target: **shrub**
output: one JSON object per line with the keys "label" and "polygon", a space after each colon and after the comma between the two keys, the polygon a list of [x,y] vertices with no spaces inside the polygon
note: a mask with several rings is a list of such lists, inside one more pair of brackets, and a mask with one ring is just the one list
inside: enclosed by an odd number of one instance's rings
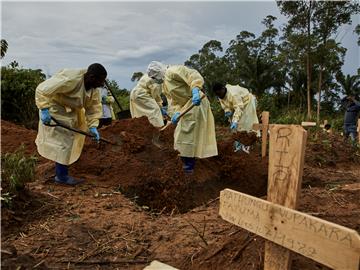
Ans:
{"label": "shrub", "polygon": [[29,128],[36,128],[38,121],[38,110],[35,103],[35,92],[37,85],[44,81],[46,76],[40,70],[36,70],[20,68],[16,62],[12,62],[9,66],[1,68],[1,114],[3,119],[22,124]]}
{"label": "shrub", "polygon": [[25,148],[23,144],[13,153],[6,153],[1,156],[1,161],[2,165],[1,169],[2,187],[5,192],[15,193],[19,190],[24,188],[26,183],[31,181],[34,179],[35,167],[37,159],[33,156],[27,157],[24,153]]}

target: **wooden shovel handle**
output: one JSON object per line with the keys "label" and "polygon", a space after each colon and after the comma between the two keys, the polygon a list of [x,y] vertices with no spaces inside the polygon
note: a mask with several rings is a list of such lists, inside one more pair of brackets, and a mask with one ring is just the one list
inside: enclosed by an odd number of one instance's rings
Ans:
{"label": "wooden shovel handle", "polygon": [[[60,122],[56,119],[53,117],[51,117],[51,121],[52,119],[56,124],[57,125],[53,125],[49,124],[48,126],[59,126],[68,130],[84,135],[89,137],[94,138],[94,136],[92,134],[79,129],[73,128],[64,124]],[[100,137],[100,141],[102,141],[109,144],[115,145],[117,144],[107,139],[103,138]]]}

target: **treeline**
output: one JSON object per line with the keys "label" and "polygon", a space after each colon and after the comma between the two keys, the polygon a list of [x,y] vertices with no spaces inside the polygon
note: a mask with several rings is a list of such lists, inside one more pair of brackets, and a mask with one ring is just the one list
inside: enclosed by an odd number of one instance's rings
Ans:
{"label": "treeline", "polygon": [[[354,71],[357,75],[345,75],[342,71],[346,49],[342,47],[339,38],[339,28],[343,25],[351,24],[351,15],[359,14],[359,3],[347,1],[277,1],[279,11],[289,19],[283,27],[281,35],[279,29],[275,27],[276,17],[269,15],[262,20],[263,30],[259,36],[247,31],[242,31],[228,44],[228,48],[224,51],[221,42],[214,40],[209,41],[195,54],[188,59],[185,64],[196,69],[204,76],[206,89],[210,89],[215,81],[219,81],[243,86],[250,89],[257,97],[260,110],[269,110],[272,116],[278,116],[294,110],[303,114],[306,119],[319,119],[321,113],[325,115],[333,115],[338,111],[341,97],[345,95],[360,95],[360,69]],[[355,29],[356,34],[360,34],[360,24]],[[360,45],[360,38],[353,43]]]}

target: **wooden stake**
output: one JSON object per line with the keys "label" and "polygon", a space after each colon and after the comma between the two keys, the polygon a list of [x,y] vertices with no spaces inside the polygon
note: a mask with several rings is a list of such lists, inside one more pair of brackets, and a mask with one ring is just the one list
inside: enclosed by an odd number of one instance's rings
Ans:
{"label": "wooden stake", "polygon": [[267,143],[268,132],[269,124],[269,112],[267,111],[263,111],[262,114],[262,118],[261,116],[262,122],[262,158],[266,157]]}
{"label": "wooden stake", "polygon": [[[307,132],[300,126],[296,125],[272,125],[270,128],[269,165],[268,187],[267,200],[290,208],[295,209],[297,205],[297,201],[301,188],[306,140],[307,136]],[[290,269],[290,251],[271,242],[266,242],[265,247],[264,270],[277,270],[279,269],[286,270]]]}

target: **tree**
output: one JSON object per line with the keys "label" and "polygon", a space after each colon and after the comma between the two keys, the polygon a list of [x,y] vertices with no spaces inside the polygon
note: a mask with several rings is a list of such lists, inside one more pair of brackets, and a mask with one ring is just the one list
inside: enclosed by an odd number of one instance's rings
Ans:
{"label": "tree", "polygon": [[6,53],[8,48],[8,44],[6,40],[5,39],[1,39],[1,58],[2,58],[4,57]]}
{"label": "tree", "polygon": [[[285,33],[283,38],[294,45],[292,47],[299,47],[299,58],[302,59],[301,63],[305,63],[307,78],[307,114],[309,119],[311,115],[311,103],[313,96],[312,88],[317,88],[318,95],[317,117],[319,118],[321,95],[321,91],[325,86],[323,81],[332,81],[331,78],[324,78],[333,76],[339,69],[343,63],[343,58],[346,51],[338,45],[332,37],[337,31],[340,26],[351,22],[351,15],[357,12],[359,5],[350,1],[317,1],[311,0],[309,1],[303,0],[301,1],[277,1],[280,12],[289,18],[288,23],[284,26]],[[313,83],[314,72],[317,73],[317,87]]]}
{"label": "tree", "polygon": [[348,74],[345,76],[341,71],[337,74],[336,78],[338,83],[340,84],[341,88],[343,94],[348,96],[352,95],[359,96],[360,94],[360,75],[356,75],[350,76],[352,75]]}
{"label": "tree", "polygon": [[351,24],[351,15],[355,13],[358,8],[356,4],[353,4],[349,1],[318,1],[313,15],[314,31],[314,35],[318,38],[319,42],[316,48],[316,62],[318,66],[318,93],[317,116],[317,121],[319,124],[320,118],[321,91],[324,86],[323,80],[326,75],[328,76],[328,81],[332,81],[332,77],[341,70],[343,63],[346,50],[339,45],[331,36],[336,33],[339,27],[344,24]]}
{"label": "tree", "polygon": [[133,81],[139,81],[140,79],[143,75],[143,73],[141,72],[134,72],[131,78],[131,81],[135,82]]}
{"label": "tree", "polygon": [[275,41],[279,31],[275,28],[273,23],[276,19],[276,17],[269,15],[261,22],[265,27],[265,29],[258,38],[252,33],[243,30],[236,38],[237,39],[230,42],[230,46],[226,52],[226,58],[229,64],[233,78],[236,84],[242,85],[248,88],[260,98],[266,91],[274,90],[279,95],[284,85],[284,73],[278,58],[279,48]]}
{"label": "tree", "polygon": [[306,63],[307,85],[307,116],[309,120],[311,117],[311,70],[310,55],[312,51],[313,45],[312,22],[312,18],[316,3],[314,0],[307,1],[305,0],[299,1],[277,1],[277,4],[280,9],[280,12],[290,19],[285,27],[285,38],[290,37],[297,37],[292,39],[292,40],[297,42],[297,45],[303,47],[305,55]]}
{"label": "tree", "polygon": [[203,46],[198,52],[198,53],[191,56],[189,60],[185,61],[185,65],[195,69],[200,72],[203,77],[205,82],[204,85],[205,89],[210,89],[214,81],[220,81],[225,82],[228,74],[227,70],[227,66],[222,57],[218,55],[223,51],[223,49],[220,41],[212,40],[203,45]]}

